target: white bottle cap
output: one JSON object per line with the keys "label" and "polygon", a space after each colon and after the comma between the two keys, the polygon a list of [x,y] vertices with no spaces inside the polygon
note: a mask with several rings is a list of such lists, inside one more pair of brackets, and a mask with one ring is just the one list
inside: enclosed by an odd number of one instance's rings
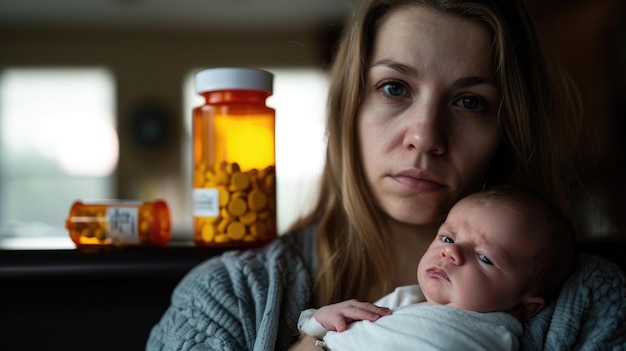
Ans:
{"label": "white bottle cap", "polygon": [[200,93],[212,91],[229,90],[249,90],[266,91],[271,94],[273,91],[273,74],[264,70],[249,68],[222,67],[220,68],[212,68],[201,70],[195,74],[196,93]]}

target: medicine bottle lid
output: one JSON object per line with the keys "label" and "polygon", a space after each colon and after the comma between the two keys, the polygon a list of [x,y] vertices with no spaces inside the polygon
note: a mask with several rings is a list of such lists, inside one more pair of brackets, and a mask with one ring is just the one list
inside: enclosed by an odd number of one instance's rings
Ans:
{"label": "medicine bottle lid", "polygon": [[195,83],[197,93],[224,90],[253,90],[273,92],[273,74],[263,70],[251,68],[220,67],[222,68],[212,68],[201,70],[195,74]]}

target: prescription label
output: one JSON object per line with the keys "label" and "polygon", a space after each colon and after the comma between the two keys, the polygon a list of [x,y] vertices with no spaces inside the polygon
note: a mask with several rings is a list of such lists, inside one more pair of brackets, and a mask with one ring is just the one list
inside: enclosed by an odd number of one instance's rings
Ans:
{"label": "prescription label", "polygon": [[111,206],[106,209],[106,229],[107,235],[114,243],[127,244],[139,244],[138,226],[139,216],[138,208],[134,207],[119,207]]}
{"label": "prescription label", "polygon": [[219,193],[218,189],[214,188],[197,188],[193,190],[193,212],[195,217],[217,217],[219,214]]}

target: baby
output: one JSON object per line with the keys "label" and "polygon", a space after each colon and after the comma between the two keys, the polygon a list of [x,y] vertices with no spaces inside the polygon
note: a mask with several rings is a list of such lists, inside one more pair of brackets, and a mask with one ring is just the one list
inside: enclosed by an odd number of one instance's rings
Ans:
{"label": "baby", "polygon": [[350,300],[302,312],[298,324],[300,331],[321,339],[315,344],[330,350],[477,350],[517,350],[523,329],[522,322],[536,314],[549,301],[557,296],[561,286],[574,268],[574,230],[563,214],[546,200],[534,194],[512,186],[504,186],[467,196],[453,206],[433,241],[419,262],[417,272],[418,285],[400,288],[373,304]]}

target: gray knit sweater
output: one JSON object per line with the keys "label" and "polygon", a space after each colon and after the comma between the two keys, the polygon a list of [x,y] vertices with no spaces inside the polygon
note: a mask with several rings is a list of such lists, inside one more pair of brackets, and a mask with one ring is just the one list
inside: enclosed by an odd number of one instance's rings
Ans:
{"label": "gray knit sweater", "polygon": [[[282,236],[276,241],[261,249],[240,252],[234,251],[209,260],[195,268],[183,279],[173,293],[172,304],[150,334],[146,350],[286,350],[294,340],[299,312],[311,307],[312,275],[315,265],[314,228],[309,228],[301,232]],[[566,283],[558,299],[526,323],[521,345],[523,350],[626,350],[626,276],[617,266],[601,258],[585,255],[578,255],[578,271]]]}

